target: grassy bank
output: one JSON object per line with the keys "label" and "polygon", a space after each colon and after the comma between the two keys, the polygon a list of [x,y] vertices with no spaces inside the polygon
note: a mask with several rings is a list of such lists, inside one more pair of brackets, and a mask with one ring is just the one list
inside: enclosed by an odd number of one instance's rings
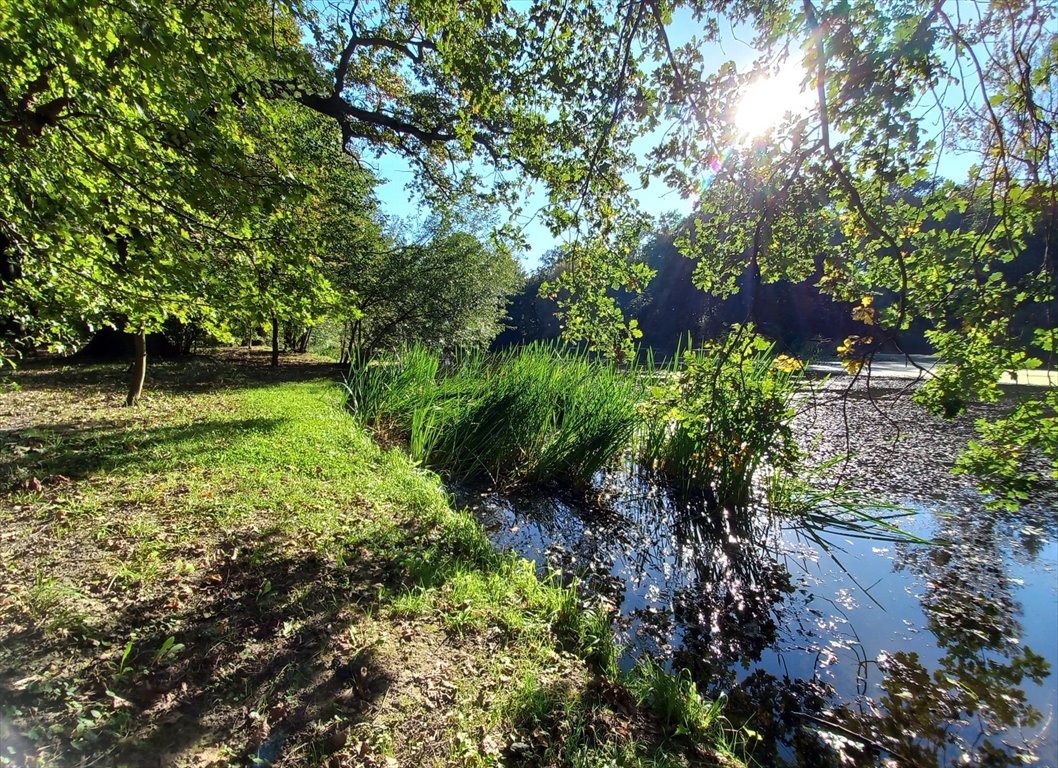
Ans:
{"label": "grassy bank", "polygon": [[0,702],[1,764],[248,765],[666,765],[727,763],[720,717],[686,682],[647,668],[625,676],[616,671],[608,618],[579,603],[576,592],[539,579],[525,564],[495,553],[474,519],[452,510],[436,477],[417,468],[401,450],[382,451],[341,409],[342,392],[328,371],[301,365],[274,372],[224,360],[154,367],[145,404],[138,409],[121,409],[120,367],[26,369],[4,379],[0,389]]}

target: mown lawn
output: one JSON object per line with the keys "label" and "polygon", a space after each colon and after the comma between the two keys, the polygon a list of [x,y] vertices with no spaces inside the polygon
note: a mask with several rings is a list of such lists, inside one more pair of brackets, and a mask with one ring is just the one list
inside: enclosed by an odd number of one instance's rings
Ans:
{"label": "mown lawn", "polygon": [[325,366],[287,363],[278,373],[230,356],[153,366],[142,407],[120,408],[122,366],[27,366],[0,381],[0,765],[374,766],[465,765],[649,765],[730,764],[723,720],[686,685],[650,669],[626,674],[617,671],[608,617],[579,602],[574,591],[539,579],[528,565],[495,553],[473,518],[453,510],[437,478],[412,464],[400,449],[382,450],[344,412],[337,372]]}

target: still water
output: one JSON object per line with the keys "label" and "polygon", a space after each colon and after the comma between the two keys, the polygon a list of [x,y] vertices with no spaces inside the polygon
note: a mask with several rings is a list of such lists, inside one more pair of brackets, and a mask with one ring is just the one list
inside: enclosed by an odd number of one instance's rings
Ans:
{"label": "still water", "polygon": [[1058,683],[1058,505],[1048,496],[1014,514],[990,511],[968,482],[948,473],[953,459],[972,431],[973,414],[952,423],[924,418],[894,382],[889,390],[875,383],[871,393],[832,386],[802,406],[796,423],[805,446],[818,460],[853,447],[857,457],[834,471],[881,502],[898,503],[909,511],[899,525],[936,545],[856,537],[840,531],[806,532],[790,520],[774,520],[753,512],[717,514],[672,500],[662,491],[619,474],[600,479],[599,498],[477,496],[471,504],[499,548],[511,548],[546,568],[577,577],[588,599],[605,602],[618,616],[618,628],[630,648],[626,661],[646,652],[688,669],[709,696],[726,696],[728,719],[753,731],[752,753],[761,764],[818,765],[1010,766],[1031,765],[1058,768]]}

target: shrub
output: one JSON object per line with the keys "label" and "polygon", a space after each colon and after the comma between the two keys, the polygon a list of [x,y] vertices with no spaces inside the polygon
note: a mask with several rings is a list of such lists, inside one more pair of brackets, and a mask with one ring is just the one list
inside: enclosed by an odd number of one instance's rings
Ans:
{"label": "shrub", "polygon": [[711,505],[730,508],[748,503],[755,472],[763,466],[792,469],[798,461],[799,453],[791,431],[791,402],[802,365],[792,357],[775,356],[773,344],[757,336],[750,326],[735,329],[724,342],[708,344],[677,357],[667,369],[658,372],[648,398],[640,407],[644,425],[640,432],[636,452],[641,465],[684,491],[702,493]]}

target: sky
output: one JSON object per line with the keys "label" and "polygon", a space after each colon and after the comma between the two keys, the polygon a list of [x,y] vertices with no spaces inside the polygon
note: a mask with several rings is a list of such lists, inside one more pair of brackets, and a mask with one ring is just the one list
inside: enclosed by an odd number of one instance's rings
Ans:
{"label": "sky", "polygon": [[[787,108],[795,111],[808,108],[814,97],[809,93],[798,93],[804,74],[795,65],[770,82],[760,82],[750,85],[736,114],[736,123],[749,135],[779,120]],[[373,168],[382,181],[376,189],[383,213],[388,217],[406,222],[413,227],[429,214],[420,204],[415,193],[407,188],[414,172],[406,161],[394,155],[385,155],[377,159],[364,158],[365,164]],[[529,250],[519,255],[526,271],[535,269],[546,252],[561,243],[534,214],[547,202],[545,196],[539,192],[525,199],[524,212],[516,219],[530,245]],[[706,60],[714,69],[727,61],[734,61],[739,70],[746,70],[758,56],[758,51],[748,44],[753,32],[744,28],[729,28],[719,41],[710,44],[704,52]],[[655,179],[647,189],[637,189],[633,194],[644,212],[653,216],[673,211],[686,216],[692,211],[694,201],[667,187],[663,180]],[[673,48],[686,43],[696,31],[695,24],[685,9],[675,16],[668,30]],[[970,157],[947,152],[939,171],[949,178],[964,178],[971,161]],[[924,109],[922,126],[927,133],[940,131],[937,118]],[[653,145],[654,136],[643,137],[640,142],[644,154]],[[710,172],[706,168],[702,179]]]}

